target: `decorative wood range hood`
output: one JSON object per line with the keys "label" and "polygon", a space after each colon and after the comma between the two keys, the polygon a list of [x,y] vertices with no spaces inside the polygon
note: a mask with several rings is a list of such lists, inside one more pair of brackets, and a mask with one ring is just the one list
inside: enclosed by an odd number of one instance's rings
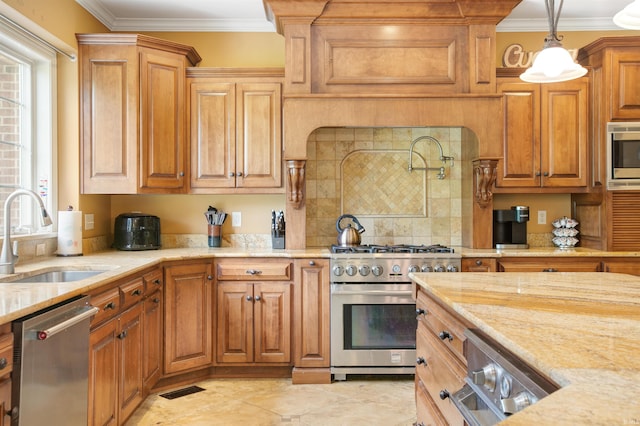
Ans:
{"label": "decorative wood range hood", "polygon": [[[307,138],[316,129],[322,127],[398,127],[459,126],[470,130],[478,145],[478,156],[474,164],[474,223],[492,223],[491,186],[495,178],[496,158],[500,156],[502,131],[495,118],[501,116],[501,96],[496,94],[495,51],[495,27],[522,0],[263,0],[270,19],[285,38],[285,80],[283,94],[283,134],[284,156],[288,170],[286,209],[290,228],[300,230],[287,234],[286,247],[294,249],[305,247],[305,225],[304,178]],[[492,240],[490,226],[474,226],[471,246],[478,248]]]}

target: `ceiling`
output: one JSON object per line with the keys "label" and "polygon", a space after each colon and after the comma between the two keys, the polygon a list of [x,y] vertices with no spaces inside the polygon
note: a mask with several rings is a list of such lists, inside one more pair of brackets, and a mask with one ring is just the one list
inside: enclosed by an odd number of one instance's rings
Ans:
{"label": "ceiling", "polygon": [[[274,32],[274,27],[266,18],[262,0],[75,0],[112,31],[136,31],[225,32]],[[612,23],[612,16],[633,1],[631,0],[564,0],[557,29],[558,33],[569,31],[594,31],[621,30]],[[523,0],[497,28],[498,32],[513,32],[548,31],[548,24],[544,0]]]}

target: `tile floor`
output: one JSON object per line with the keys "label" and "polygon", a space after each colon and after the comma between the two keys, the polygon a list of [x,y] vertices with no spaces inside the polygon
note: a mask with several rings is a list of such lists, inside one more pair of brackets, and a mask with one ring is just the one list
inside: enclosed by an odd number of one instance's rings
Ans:
{"label": "tile floor", "polygon": [[412,378],[354,378],[326,385],[292,385],[290,379],[212,379],[194,384],[206,390],[171,400],[151,394],[127,422],[125,426],[176,425],[205,426],[214,425],[308,425],[336,426],[349,425],[410,426],[415,422],[414,383]]}

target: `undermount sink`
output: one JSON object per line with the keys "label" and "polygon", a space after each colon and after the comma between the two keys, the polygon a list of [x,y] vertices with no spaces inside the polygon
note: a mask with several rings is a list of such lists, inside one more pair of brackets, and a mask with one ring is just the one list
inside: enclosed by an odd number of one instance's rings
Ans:
{"label": "undermount sink", "polygon": [[70,282],[85,279],[106,272],[105,270],[55,270],[51,271],[43,272],[28,276],[15,280],[11,280],[12,283],[25,283]]}

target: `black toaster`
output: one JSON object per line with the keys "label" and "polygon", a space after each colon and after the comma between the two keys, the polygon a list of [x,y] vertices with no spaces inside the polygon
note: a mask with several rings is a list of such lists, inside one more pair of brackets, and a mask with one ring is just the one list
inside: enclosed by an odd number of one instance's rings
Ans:
{"label": "black toaster", "polygon": [[130,251],[159,249],[161,246],[161,238],[160,221],[159,217],[151,215],[139,213],[124,213],[117,216],[115,220],[114,233],[114,240],[113,247],[118,250],[126,250]]}

